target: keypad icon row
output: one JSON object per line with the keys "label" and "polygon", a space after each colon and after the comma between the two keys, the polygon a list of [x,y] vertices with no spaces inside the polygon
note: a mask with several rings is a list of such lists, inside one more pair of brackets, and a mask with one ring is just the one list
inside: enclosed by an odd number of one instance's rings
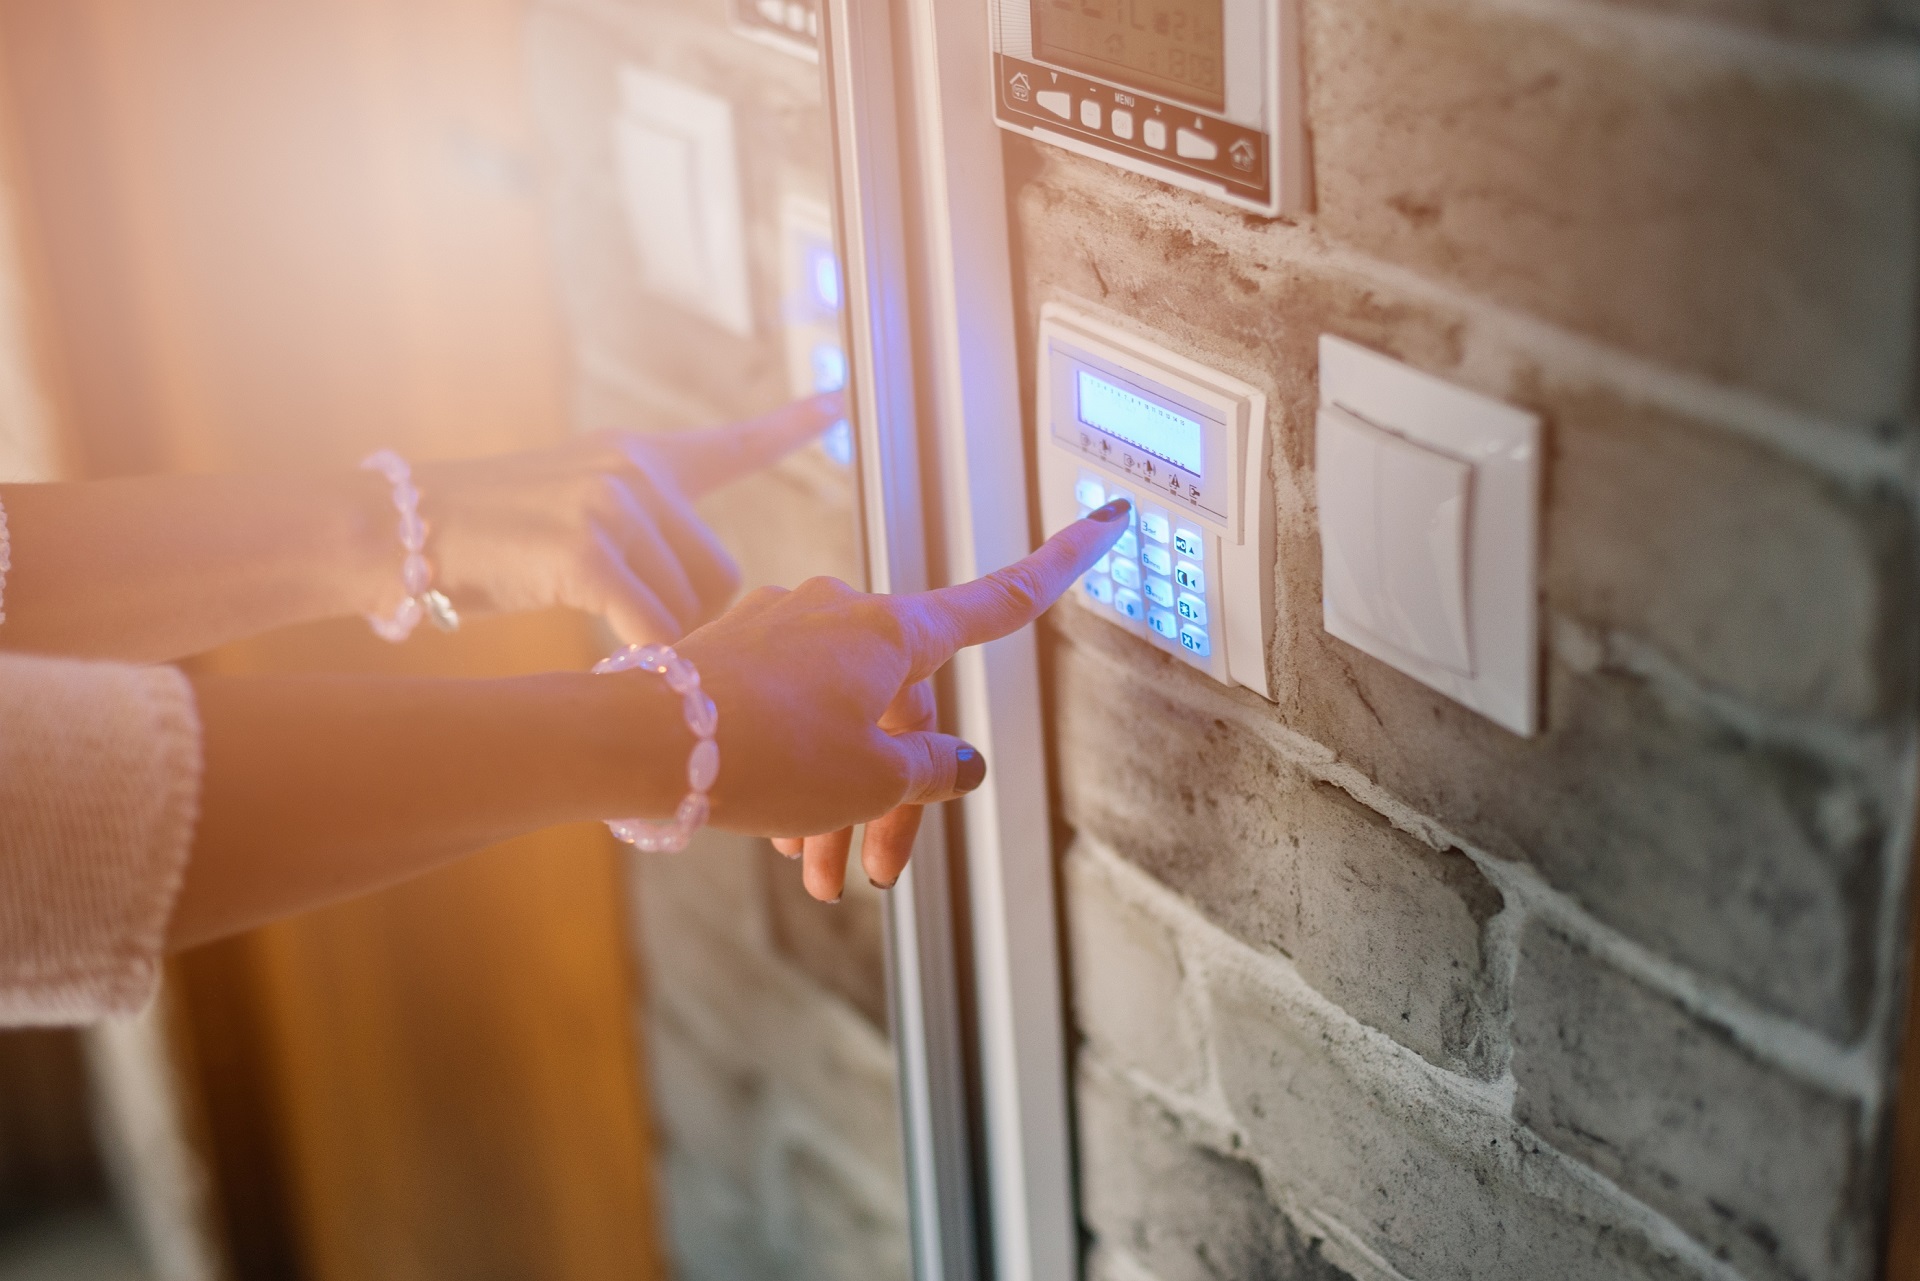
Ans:
{"label": "keypad icon row", "polygon": [[1082,516],[1112,499],[1125,497],[1133,504],[1128,530],[1082,580],[1088,598],[1133,622],[1145,620],[1150,630],[1169,643],[1178,643],[1189,655],[1203,659],[1211,656],[1208,609],[1206,603],[1205,536],[1199,529],[1157,508],[1141,508],[1133,495],[1122,489],[1111,489],[1099,477],[1082,472],[1075,485],[1075,498]]}

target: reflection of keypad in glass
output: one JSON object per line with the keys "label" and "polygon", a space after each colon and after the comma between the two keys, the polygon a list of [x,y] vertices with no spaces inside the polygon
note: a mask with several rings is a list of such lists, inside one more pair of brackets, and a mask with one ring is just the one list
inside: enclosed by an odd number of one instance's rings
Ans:
{"label": "reflection of keypad in glass", "polygon": [[1205,667],[1212,654],[1206,595],[1207,537],[1201,529],[1153,505],[1140,506],[1134,494],[1089,472],[1082,472],[1073,489],[1082,516],[1109,500],[1125,497],[1135,504],[1128,530],[1082,580],[1089,599],[1132,623],[1144,620],[1151,634]]}

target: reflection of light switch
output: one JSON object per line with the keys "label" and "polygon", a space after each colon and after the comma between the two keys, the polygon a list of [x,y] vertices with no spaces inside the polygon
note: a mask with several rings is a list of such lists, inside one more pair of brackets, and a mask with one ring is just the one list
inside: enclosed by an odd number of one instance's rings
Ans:
{"label": "reflection of light switch", "polygon": [[621,109],[615,123],[614,143],[624,205],[647,290],[745,337],[753,328],[731,106],[728,100],[636,68],[624,67],[620,71]]}
{"label": "reflection of light switch", "polygon": [[1395,646],[1470,676],[1472,668],[1466,613],[1466,533],[1472,469],[1469,464],[1379,429],[1335,405],[1320,410],[1316,459],[1328,606]]}
{"label": "reflection of light switch", "polygon": [[1535,416],[1453,385],[1338,338],[1321,337],[1321,396],[1316,435],[1316,487],[1323,557],[1324,622],[1328,631],[1522,734],[1533,733],[1537,718],[1535,576],[1539,479],[1538,421]]}

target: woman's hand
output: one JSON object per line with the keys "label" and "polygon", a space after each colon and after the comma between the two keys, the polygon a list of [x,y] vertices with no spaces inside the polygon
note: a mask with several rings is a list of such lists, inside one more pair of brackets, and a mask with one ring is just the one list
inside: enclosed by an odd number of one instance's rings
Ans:
{"label": "woman's hand", "polygon": [[738,589],[741,575],[731,557],[693,510],[694,499],[770,464],[814,438],[846,413],[842,394],[832,393],[789,405],[756,419],[702,430],[647,436],[608,431],[585,436],[556,448],[485,459],[419,464],[415,470],[430,531],[428,554],[436,567],[435,583],[462,610],[502,611],[567,606],[605,617],[622,641],[669,643],[720,614]]}
{"label": "woman's hand", "polygon": [[772,836],[788,855],[804,852],[806,888],[817,899],[836,902],[842,891],[854,823],[868,822],[862,865],[875,884],[891,886],[905,867],[924,805],[952,799],[976,788],[985,777],[985,762],[970,744],[933,730],[934,706],[927,680],[961,648],[1006,636],[1032,621],[1117,541],[1126,528],[1126,503],[1118,500],[1062,531],[1025,559],[974,582],[914,595],[866,595],[834,579],[813,579],[792,590],[764,588],[680,644],[720,711],[721,774],[711,797],[714,823],[728,829]]}

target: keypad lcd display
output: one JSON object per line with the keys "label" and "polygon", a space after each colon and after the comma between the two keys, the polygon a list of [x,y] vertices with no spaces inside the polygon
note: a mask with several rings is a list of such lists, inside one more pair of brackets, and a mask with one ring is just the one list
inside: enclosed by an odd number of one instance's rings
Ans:
{"label": "keypad lcd display", "polygon": [[1083,369],[1077,372],[1077,408],[1079,421],[1186,470],[1197,477],[1203,477],[1203,430],[1200,423]]}
{"label": "keypad lcd display", "polygon": [[1032,0],[1034,50],[1044,59],[1148,91],[1167,93],[1206,108],[1221,110],[1225,103],[1224,0]]}

